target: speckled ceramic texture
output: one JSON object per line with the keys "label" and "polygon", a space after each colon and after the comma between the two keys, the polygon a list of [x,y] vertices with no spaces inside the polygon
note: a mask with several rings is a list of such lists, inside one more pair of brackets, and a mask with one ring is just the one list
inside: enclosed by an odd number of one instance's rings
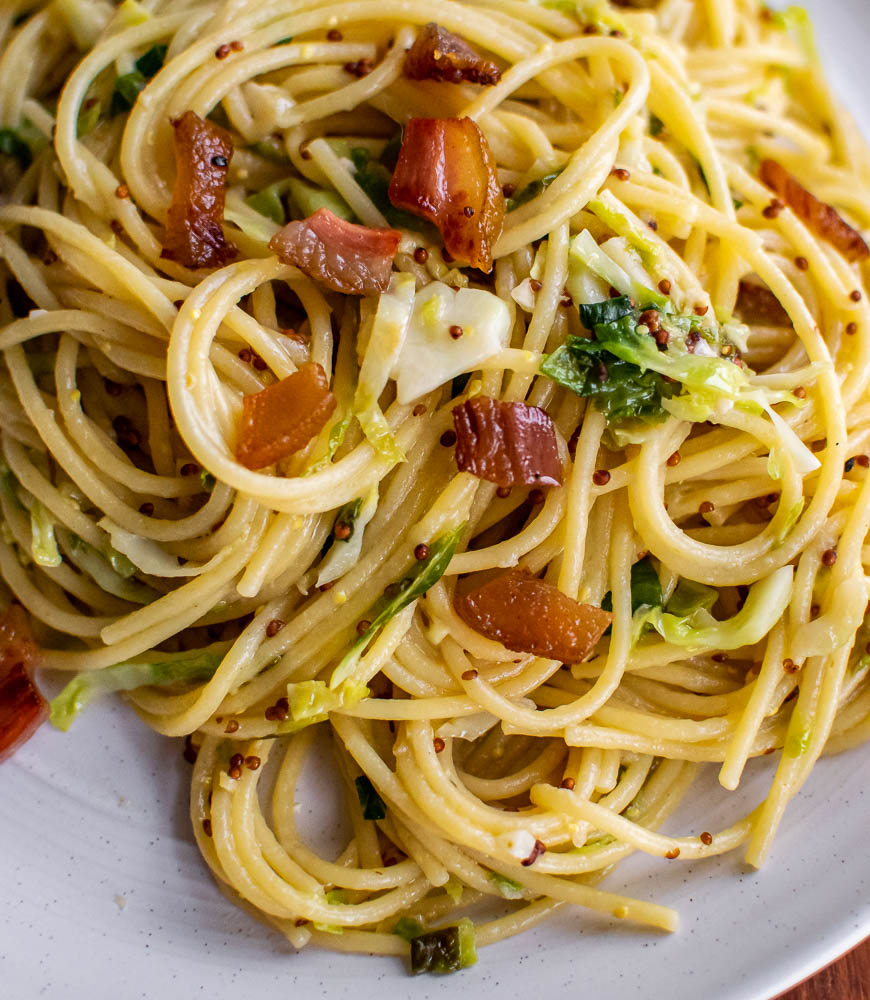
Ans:
{"label": "speckled ceramic texture", "polygon": [[[558,921],[483,952],[477,966],[452,977],[411,979],[398,960],[351,957],[311,950],[298,953],[223,899],[201,862],[190,832],[186,804],[188,766],[181,761],[180,741],[166,741],[145,730],[129,710],[115,703],[89,710],[67,736],[45,728],[0,771],[0,992],[1,1000],[179,1000],[278,997],[342,1000],[514,997],[625,1000],[769,1000],[870,933],[870,790],[870,749],[821,762],[801,797],[790,807],[768,867],[761,874],[748,871],[737,857],[692,864],[640,857],[619,866],[604,885],[679,908],[683,918],[679,932],[667,937],[571,911]],[[817,0],[808,4],[816,18],[830,72],[840,92],[850,97],[866,134],[870,134],[870,97],[863,80],[870,40],[869,0]],[[773,759],[752,764],[738,794],[722,792],[711,769],[667,830],[684,833],[725,827],[761,798],[772,773]]]}

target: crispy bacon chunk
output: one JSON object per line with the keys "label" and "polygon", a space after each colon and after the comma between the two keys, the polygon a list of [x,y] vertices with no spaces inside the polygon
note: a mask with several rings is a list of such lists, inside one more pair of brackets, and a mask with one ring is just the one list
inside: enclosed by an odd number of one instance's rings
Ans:
{"label": "crispy bacon chunk", "polygon": [[455,599],[455,609],[465,623],[486,637],[500,642],[510,650],[572,663],[581,662],[594,647],[612,620],[611,614],[597,607],[581,604],[562,593],[555,586],[519,570],[511,570],[469,594]]}
{"label": "crispy bacon chunk", "polygon": [[225,238],[222,226],[225,203],[225,189],[228,167],[233,154],[233,143],[228,132],[215,124],[201,118],[193,111],[187,111],[173,122],[177,175],[169,212],[161,256],[190,268],[221,266],[236,256],[236,250]]}
{"label": "crispy bacon chunk", "polygon": [[393,261],[402,235],[393,229],[367,227],[345,221],[326,208],[321,208],[303,221],[292,221],[281,229],[270,241],[269,246],[285,263],[293,264],[331,289],[347,294],[364,295],[386,290],[389,284]]}
{"label": "crispy bacon chunk", "polygon": [[497,179],[495,161],[485,137],[475,122],[468,117],[460,119],[413,118],[407,123],[397,164],[389,186],[389,198],[394,205],[433,222],[440,230],[446,250],[454,257],[489,273],[492,267],[492,249],[502,230],[505,211],[504,195]]}
{"label": "crispy bacon chunk", "polygon": [[465,40],[432,22],[424,26],[407,55],[404,64],[404,75],[413,80],[434,80],[452,83],[468,82],[488,86],[497,84],[501,78],[501,71],[495,63],[484,59]]}
{"label": "crispy bacon chunk", "polygon": [[562,464],[559,456],[554,425],[546,410],[519,402],[505,402],[479,395],[452,409],[457,440],[455,454],[458,468],[503,487],[518,485],[562,485]]}
{"label": "crispy bacon chunk", "polygon": [[336,407],[336,400],[328,385],[327,377],[321,365],[308,362],[291,375],[259,392],[244,397],[242,418],[236,449],[236,457],[241,464],[252,470],[262,469],[302,449],[323,429]]}
{"label": "crispy bacon chunk", "polygon": [[31,635],[26,612],[17,604],[12,604],[0,619],[0,762],[10,756],[18,747],[29,739],[48,714],[47,704],[32,680],[32,672],[39,651]]}
{"label": "crispy bacon chunk", "polygon": [[776,161],[768,159],[762,162],[760,172],[761,181],[772,189],[816,234],[830,243],[850,261],[860,261],[870,257],[870,249],[860,233],[845,221],[833,206],[819,200],[806,189],[783,167]]}
{"label": "crispy bacon chunk", "polygon": [[792,322],[783,306],[766,285],[748,281],[740,281],[736,307],[736,311],[742,321],[752,326],[792,326]]}

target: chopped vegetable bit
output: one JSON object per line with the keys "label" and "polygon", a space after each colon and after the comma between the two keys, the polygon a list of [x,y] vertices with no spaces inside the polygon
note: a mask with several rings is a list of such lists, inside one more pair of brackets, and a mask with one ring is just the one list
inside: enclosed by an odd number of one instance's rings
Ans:
{"label": "chopped vegetable bit", "polygon": [[503,487],[518,485],[562,485],[562,469],[553,422],[545,410],[519,402],[503,402],[490,397],[478,396],[454,408],[452,412],[457,439],[455,455],[458,468]]}
{"label": "chopped vegetable bit", "polygon": [[386,819],[386,806],[368,777],[364,775],[356,777],[354,782],[364,819],[376,821]]}
{"label": "chopped vegetable bit", "polygon": [[562,169],[553,172],[531,182],[507,199],[506,206],[507,211],[510,212],[523,205],[542,194],[561,173]]}
{"label": "chopped vegetable bit", "polygon": [[262,469],[302,449],[324,428],[335,408],[337,400],[329,388],[327,377],[322,367],[316,363],[307,363],[291,375],[259,392],[244,397],[242,419],[236,451],[238,462],[250,469]]}
{"label": "chopped vegetable bit", "polygon": [[96,697],[113,692],[134,690],[146,686],[166,687],[181,684],[202,683],[212,678],[231,643],[222,643],[209,647],[191,650],[179,655],[152,651],[135,660],[121,663],[98,671],[90,671],[77,674],[52,701],[50,720],[54,726],[64,731],[68,730],[83,708]]}
{"label": "chopped vegetable bit", "polygon": [[330,688],[334,690],[351,676],[361,656],[377,634],[391,619],[438,582],[447,568],[465,529],[465,523],[440,536],[427,547],[427,556],[414,564],[407,576],[395,585],[396,595],[378,602],[364,616],[371,624],[340,661],[330,678]]}
{"label": "chopped vegetable bit", "polygon": [[409,942],[423,934],[425,929],[423,925],[418,921],[412,918],[402,917],[397,921],[392,930],[393,934],[400,937]]}
{"label": "chopped vegetable bit", "polygon": [[469,594],[455,599],[455,609],[465,623],[488,638],[500,642],[512,651],[532,654],[569,663],[581,662],[590,652],[611,622],[613,616],[600,608],[578,603],[551,584],[518,570],[511,570]]}
{"label": "chopped vegetable bit", "polygon": [[477,960],[474,925],[468,918],[464,918],[455,925],[421,934],[411,940],[411,970],[413,974],[428,973],[450,973],[474,964]]}
{"label": "chopped vegetable bit", "polygon": [[819,236],[831,244],[850,261],[860,261],[870,257],[870,249],[860,233],[845,221],[833,206],[819,200],[798,182],[787,170],[774,160],[768,159],[762,162],[760,168],[760,179],[769,187]]}
{"label": "chopped vegetable bit", "polygon": [[486,60],[461,38],[434,23],[429,22],[421,31],[407,55],[404,64],[404,76],[414,80],[435,80],[453,83],[466,82],[488,86],[498,83],[501,78],[501,71],[493,61]]}
{"label": "chopped vegetable bit", "polygon": [[372,228],[351,223],[340,218],[324,206],[304,221],[292,221],[271,239],[269,246],[284,262],[295,265],[333,290],[347,294],[363,295],[386,290],[389,285],[393,261],[402,235],[394,229]]}
{"label": "chopped vegetable bit", "polygon": [[229,133],[213,122],[200,118],[194,111],[187,111],[173,122],[177,173],[172,202],[169,209],[162,256],[190,268],[221,266],[236,255],[236,250],[225,238],[222,226],[225,201],[225,184],[228,166],[233,154],[233,144]]}
{"label": "chopped vegetable bit", "polygon": [[455,258],[488,272],[492,269],[492,249],[502,230],[505,211],[504,197],[497,178],[495,161],[483,132],[473,120],[467,117],[461,119],[413,118],[407,123],[397,165],[389,186],[389,198],[393,204],[434,223],[440,230],[447,251]]}
{"label": "chopped vegetable bit", "polygon": [[32,679],[32,672],[38,656],[38,649],[31,635],[27,614],[19,604],[11,604],[0,618],[0,762],[10,756],[18,747],[29,739],[47,716],[47,704]]}
{"label": "chopped vegetable bit", "polygon": [[[660,579],[650,557],[646,557],[633,564],[631,571],[631,583],[632,613],[636,612],[643,607],[661,607],[663,603],[663,597]],[[612,612],[612,594],[608,592],[602,601],[602,609]]]}
{"label": "chopped vegetable bit", "polygon": [[442,282],[433,281],[417,293],[402,350],[393,372],[397,382],[397,400],[404,404],[420,397],[446,383],[457,375],[469,371],[508,346],[511,323],[510,309],[500,297],[482,289],[461,288],[457,291]]}

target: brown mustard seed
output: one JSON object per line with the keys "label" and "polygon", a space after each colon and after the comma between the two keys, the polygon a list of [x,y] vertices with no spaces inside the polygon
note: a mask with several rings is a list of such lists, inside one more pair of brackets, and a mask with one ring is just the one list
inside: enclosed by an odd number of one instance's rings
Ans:
{"label": "brown mustard seed", "polygon": [[539,840],[535,840],[535,843],[529,856],[521,862],[522,866],[527,867],[531,866],[546,850],[546,845]]}
{"label": "brown mustard seed", "polygon": [[801,399],[805,399],[807,395],[807,390],[803,386],[799,386],[794,389],[793,393],[795,397]]}
{"label": "brown mustard seed", "polygon": [[327,40],[335,42],[343,40],[343,35],[341,31],[337,29],[330,29],[327,34]]}
{"label": "brown mustard seed", "polygon": [[859,467],[866,468],[870,467],[870,456],[864,454],[856,456],[855,460]]}
{"label": "brown mustard seed", "polygon": [[854,289],[850,294],[850,300],[857,303],[861,301],[863,297],[862,293],[859,289]]}
{"label": "brown mustard seed", "polygon": [[115,194],[118,199],[125,199],[129,197],[129,190],[127,185],[122,183],[116,189]]}
{"label": "brown mustard seed", "polygon": [[348,539],[351,534],[351,526],[343,522],[338,522],[333,529],[333,533],[335,538],[343,541]]}
{"label": "brown mustard seed", "polygon": [[699,514],[704,515],[713,512],[715,509],[715,505],[710,501],[703,501],[699,507]]}
{"label": "brown mustard seed", "polygon": [[670,455],[666,462],[667,466],[671,467],[675,467],[679,465],[681,461],[681,456],[679,450]]}
{"label": "brown mustard seed", "polygon": [[224,731],[225,733],[230,734],[237,732],[240,727],[239,721],[232,719],[228,721]]}
{"label": "brown mustard seed", "polygon": [[453,447],[456,443],[457,438],[454,430],[448,430],[443,433],[440,438],[440,444],[445,447]]}
{"label": "brown mustard seed", "polygon": [[662,279],[659,283],[658,287],[660,292],[664,295],[669,295],[672,287],[671,282],[667,279]]}
{"label": "brown mustard seed", "polygon": [[541,281],[537,279],[530,279],[529,283],[531,290],[535,293],[539,292],[543,286]]}
{"label": "brown mustard seed", "polygon": [[463,335],[463,328],[459,325],[454,324],[449,327],[449,334],[452,339],[456,340],[460,339]]}
{"label": "brown mustard seed", "polygon": [[783,660],[782,666],[785,672],[789,674],[792,674],[796,672],[798,668],[792,658],[787,658]]}
{"label": "brown mustard seed", "polygon": [[509,198],[513,196],[516,192],[516,185],[511,183],[507,183],[502,186],[502,192],[505,198]]}
{"label": "brown mustard seed", "polygon": [[241,767],[244,763],[244,759],[243,754],[237,753],[232,755],[229,763],[231,767]]}
{"label": "brown mustard seed", "polygon": [[508,498],[512,492],[511,487],[498,487],[496,491],[497,497],[504,499]]}
{"label": "brown mustard seed", "polygon": [[305,147],[300,147],[299,152],[300,158],[307,161],[312,158],[311,152]]}
{"label": "brown mustard seed", "polygon": [[820,452],[824,450],[826,446],[826,441],[823,439],[818,439],[820,440],[813,441],[811,447],[813,452]]}
{"label": "brown mustard seed", "polygon": [[627,182],[631,176],[630,171],[624,168],[617,168],[612,169],[612,175],[618,180],[622,182]]}
{"label": "brown mustard seed", "polygon": [[430,551],[428,545],[424,543],[420,543],[414,547],[414,556],[418,561],[422,561],[428,558]]}
{"label": "brown mustard seed", "polygon": [[374,70],[374,65],[371,59],[367,58],[362,59],[344,64],[344,68],[345,72],[358,78],[362,78],[370,74]]}
{"label": "brown mustard seed", "polygon": [[205,836],[209,837],[213,837],[213,832],[212,823],[210,819],[204,819],[202,822],[202,828]]}
{"label": "brown mustard seed", "polygon": [[285,622],[280,619],[273,619],[267,624],[265,633],[268,638],[271,638],[278,634],[285,626]]}
{"label": "brown mustard seed", "polygon": [[252,362],[254,368],[259,371],[264,371],[268,368],[268,364],[263,358],[258,355],[255,355]]}
{"label": "brown mustard seed", "polygon": [[149,517],[153,515],[155,509],[153,503],[149,502],[146,502],[139,506],[139,512],[145,516]]}
{"label": "brown mustard seed", "polygon": [[425,247],[417,247],[414,252],[414,260],[419,264],[424,264],[428,261],[429,253]]}
{"label": "brown mustard seed", "polygon": [[240,360],[249,365],[252,361],[254,356],[253,352],[250,348],[246,347],[238,350],[238,356]]}
{"label": "brown mustard seed", "polygon": [[821,558],[823,565],[827,567],[831,567],[837,562],[837,551],[834,549],[829,549],[824,551]]}
{"label": "brown mustard seed", "polygon": [[330,590],[335,586],[335,582],[331,581],[319,586],[318,590],[322,593],[326,592]]}
{"label": "brown mustard seed", "polygon": [[680,856],[680,848],[676,847],[670,850],[665,854],[665,858],[670,860],[674,860]]}
{"label": "brown mustard seed", "polygon": [[708,832],[702,832],[700,835],[700,839],[702,843],[706,846],[710,846],[713,842],[713,836]]}
{"label": "brown mustard seed", "polygon": [[462,680],[470,681],[476,679],[479,675],[477,669],[472,668],[465,671],[460,675]]}
{"label": "brown mustard seed", "polygon": [[234,40],[230,42],[230,47],[232,51],[238,52],[244,50],[244,43],[239,40]]}
{"label": "brown mustard seed", "polygon": [[426,412],[426,408],[425,404],[416,404],[412,412],[412,416],[421,416]]}
{"label": "brown mustard seed", "polygon": [[799,256],[794,259],[795,266],[802,271],[807,271],[809,268],[809,262],[805,257]]}
{"label": "brown mustard seed", "polygon": [[535,506],[542,504],[544,502],[545,496],[543,490],[536,488],[529,492],[528,499]]}
{"label": "brown mustard seed", "polygon": [[231,766],[227,772],[229,777],[235,780],[240,779],[242,775],[242,771],[240,766]]}
{"label": "brown mustard seed", "polygon": [[181,468],[179,473],[183,476],[194,476],[200,474],[200,467],[195,463],[185,463]]}
{"label": "brown mustard seed", "polygon": [[433,745],[434,751],[438,754],[442,753],[446,746],[444,739],[440,737],[435,737],[433,741]]}
{"label": "brown mustard seed", "polygon": [[593,483],[598,486],[605,486],[611,481],[611,474],[608,470],[600,469],[594,472],[592,476]]}
{"label": "brown mustard seed", "polygon": [[361,636],[365,634],[371,627],[371,621],[363,619],[358,622],[356,628],[357,633]]}
{"label": "brown mustard seed", "polygon": [[702,317],[706,315],[709,310],[709,306],[700,304],[695,306],[693,310],[696,316]]}
{"label": "brown mustard seed", "polygon": [[765,218],[773,220],[779,217],[785,207],[785,203],[780,198],[774,198],[764,209],[762,214]]}
{"label": "brown mustard seed", "polygon": [[249,770],[254,771],[260,767],[261,763],[261,759],[255,755],[250,755],[244,758],[244,764]]}
{"label": "brown mustard seed", "polygon": [[858,331],[858,324],[855,322],[849,322],[845,328],[845,333],[850,336],[854,336]]}
{"label": "brown mustard seed", "polygon": [[573,790],[575,787],[575,780],[569,777],[565,777],[562,781],[560,785],[561,788],[569,790]]}
{"label": "brown mustard seed", "polygon": [[463,209],[463,213],[465,217],[470,218],[474,216],[475,212],[474,208],[470,205],[466,205]]}
{"label": "brown mustard seed", "polygon": [[231,50],[231,46],[225,43],[220,45],[215,51],[215,57],[220,60],[226,59],[230,54]]}
{"label": "brown mustard seed", "polygon": [[276,712],[275,705],[266,707],[264,714],[265,718],[269,721],[277,721],[278,716]]}

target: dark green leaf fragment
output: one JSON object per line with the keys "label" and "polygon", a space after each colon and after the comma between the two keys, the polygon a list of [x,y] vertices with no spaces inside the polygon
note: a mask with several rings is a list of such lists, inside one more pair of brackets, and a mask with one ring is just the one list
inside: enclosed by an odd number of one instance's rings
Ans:
{"label": "dark green leaf fragment", "polygon": [[136,70],[117,77],[112,94],[110,112],[112,116],[131,110],[135,103],[139,94],[144,88],[146,84],[146,78],[140,71]]}
{"label": "dark green leaf fragment", "polygon": [[354,782],[364,819],[378,821],[386,818],[386,807],[369,778],[364,775],[356,777]]}
{"label": "dark green leaf fragment", "polygon": [[474,927],[470,920],[464,918],[455,925],[424,933],[411,940],[411,970],[413,974],[428,973],[449,973],[474,964],[477,958],[474,937]]}
{"label": "dark green leaf fragment", "polygon": [[510,212],[527,203],[544,192],[555,179],[561,174],[562,170],[560,169],[530,183],[512,196],[506,200],[506,211]]}
{"label": "dark green leaf fragment", "polygon": [[31,163],[33,158],[29,145],[21,138],[16,130],[11,128],[1,128],[0,133],[0,155],[8,156],[17,160],[22,168],[27,168]]}
{"label": "dark green leaf fragment", "polygon": [[164,64],[168,48],[167,44],[156,44],[149,49],[135,61],[135,68],[147,79],[149,79],[157,74]]}

